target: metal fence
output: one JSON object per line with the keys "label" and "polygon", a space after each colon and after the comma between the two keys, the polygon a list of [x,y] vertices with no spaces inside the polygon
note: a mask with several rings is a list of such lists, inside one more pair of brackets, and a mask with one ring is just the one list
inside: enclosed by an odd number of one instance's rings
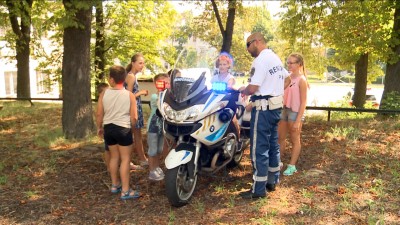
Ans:
{"label": "metal fence", "polygon": [[[306,109],[309,110],[313,110],[326,111],[328,112],[328,116],[327,120],[330,121],[331,117],[331,113],[332,111],[351,112],[358,112],[362,113],[365,112],[369,113],[390,114],[399,114],[400,110],[379,109],[368,109],[352,108],[332,107],[323,107],[311,106],[307,106]],[[0,98],[0,100],[22,100],[29,101],[33,106],[33,101],[61,101],[64,99],[60,98]],[[150,105],[150,101],[142,101],[142,104]],[[98,100],[96,99],[92,99],[92,101],[96,102]]]}

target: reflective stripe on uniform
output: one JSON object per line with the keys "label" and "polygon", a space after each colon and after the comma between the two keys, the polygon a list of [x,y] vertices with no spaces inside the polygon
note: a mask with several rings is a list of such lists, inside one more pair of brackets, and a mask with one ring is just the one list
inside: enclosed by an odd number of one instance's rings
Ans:
{"label": "reflective stripe on uniform", "polygon": [[[253,141],[252,150],[251,152],[252,156],[251,158],[253,163],[253,167],[256,168],[257,168],[256,157],[256,152],[257,136],[257,129],[258,121],[259,111],[256,111],[255,116],[253,132]],[[255,170],[256,174],[254,175],[257,175],[257,169]]]}
{"label": "reflective stripe on uniform", "polygon": [[268,180],[268,176],[257,176],[253,175],[253,180],[257,182],[266,182]]}
{"label": "reflective stripe on uniform", "polygon": [[279,167],[268,167],[268,171],[271,172],[276,172],[280,171],[281,166],[277,166]]}

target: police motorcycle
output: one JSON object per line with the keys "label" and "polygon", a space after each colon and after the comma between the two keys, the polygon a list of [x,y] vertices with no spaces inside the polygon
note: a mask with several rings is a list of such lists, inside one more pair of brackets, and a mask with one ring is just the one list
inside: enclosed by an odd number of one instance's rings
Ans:
{"label": "police motorcycle", "polygon": [[204,173],[214,174],[222,168],[237,166],[241,161],[243,153],[249,142],[246,131],[244,131],[239,141],[239,132],[233,121],[235,115],[240,125],[245,110],[244,103],[239,92],[235,90],[227,90],[226,83],[213,83],[210,91],[206,84],[207,67],[203,69],[195,69],[181,70],[181,74],[172,74],[170,88],[159,94],[158,109],[164,120],[164,132],[166,137],[174,138],[176,142],[175,147],[171,149],[165,160],[165,165],[167,169],[165,173],[165,185],[167,198],[172,206],[178,207],[186,205],[194,192],[199,174]]}

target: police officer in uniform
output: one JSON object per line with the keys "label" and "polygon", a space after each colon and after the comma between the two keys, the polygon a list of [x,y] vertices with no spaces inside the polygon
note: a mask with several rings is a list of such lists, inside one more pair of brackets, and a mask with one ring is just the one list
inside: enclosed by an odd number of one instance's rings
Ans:
{"label": "police officer in uniform", "polygon": [[253,183],[252,187],[249,191],[241,192],[239,195],[246,199],[254,199],[266,197],[266,190],[271,191],[275,191],[275,184],[279,182],[280,166],[280,153],[279,149],[277,128],[283,103],[283,98],[284,88],[288,86],[290,82],[290,78],[289,74],[276,54],[267,48],[267,44],[263,35],[257,32],[250,35],[247,39],[247,51],[255,58],[252,64],[250,76],[250,81],[247,87],[240,88],[241,93],[247,95],[251,95],[251,105],[252,103],[250,134],[250,152],[253,169]]}

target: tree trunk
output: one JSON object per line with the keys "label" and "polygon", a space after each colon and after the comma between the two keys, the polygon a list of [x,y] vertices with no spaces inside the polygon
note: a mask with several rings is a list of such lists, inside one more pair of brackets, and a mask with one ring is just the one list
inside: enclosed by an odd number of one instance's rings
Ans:
{"label": "tree trunk", "polygon": [[16,49],[17,71],[17,97],[24,98],[31,98],[30,87],[30,69],[29,65],[30,59],[30,37],[31,29],[30,31],[31,21],[31,11],[33,0],[22,0],[24,1],[7,0],[6,2],[9,13],[9,17],[13,32],[16,36]]}
{"label": "tree trunk", "polygon": [[30,88],[30,65],[29,67],[30,59],[30,50],[29,45],[30,41],[30,37],[21,37],[16,40],[17,45],[16,49],[17,49],[16,53],[17,67],[17,97],[21,98],[29,98],[31,97]]}
{"label": "tree trunk", "polygon": [[62,86],[63,100],[62,123],[64,135],[68,139],[81,139],[92,133],[94,129],[93,114],[91,98],[90,59],[91,18],[91,7],[77,8],[78,4],[82,5],[82,2],[70,0],[62,0],[67,13],[70,13],[72,18],[80,25],[68,27],[64,29],[63,41],[64,49],[62,68]]}
{"label": "tree trunk", "polygon": [[391,59],[388,60],[384,85],[384,89],[381,101],[380,108],[382,109],[389,108],[389,102],[387,102],[388,94],[396,91],[399,96],[400,94],[400,41],[399,43],[400,37],[400,2],[395,0],[395,6],[394,21],[391,40],[391,43],[393,43],[392,48],[391,47],[396,62],[391,64]]}
{"label": "tree trunk", "polygon": [[229,0],[228,7],[229,7],[228,11],[228,15],[226,23],[226,29],[223,28],[221,17],[220,17],[218,8],[215,2],[215,0],[211,0],[214,12],[216,16],[217,22],[219,26],[223,39],[223,43],[221,48],[221,52],[225,52],[230,53],[231,48],[232,44],[232,39],[234,27],[235,14],[236,10],[236,0]]}
{"label": "tree trunk", "polygon": [[223,40],[223,44],[221,50],[221,52],[225,52],[230,53],[231,48],[232,44],[232,39],[234,27],[235,14],[236,10],[236,0],[230,0],[228,4],[229,9],[228,10],[228,15],[226,23],[226,27]]}
{"label": "tree trunk", "polygon": [[365,103],[366,97],[367,80],[368,62],[368,53],[361,54],[355,65],[355,85],[353,99],[353,105],[357,108],[363,108]]}
{"label": "tree trunk", "polygon": [[[95,54],[94,65],[96,76],[95,84],[97,88],[99,83],[104,82],[105,72],[105,63],[106,65],[105,56],[105,40],[104,31],[105,27],[103,9],[102,2],[101,0],[96,2],[96,7],[95,5],[96,13],[95,15],[96,19],[96,33]],[[98,97],[96,91],[96,98]]]}

